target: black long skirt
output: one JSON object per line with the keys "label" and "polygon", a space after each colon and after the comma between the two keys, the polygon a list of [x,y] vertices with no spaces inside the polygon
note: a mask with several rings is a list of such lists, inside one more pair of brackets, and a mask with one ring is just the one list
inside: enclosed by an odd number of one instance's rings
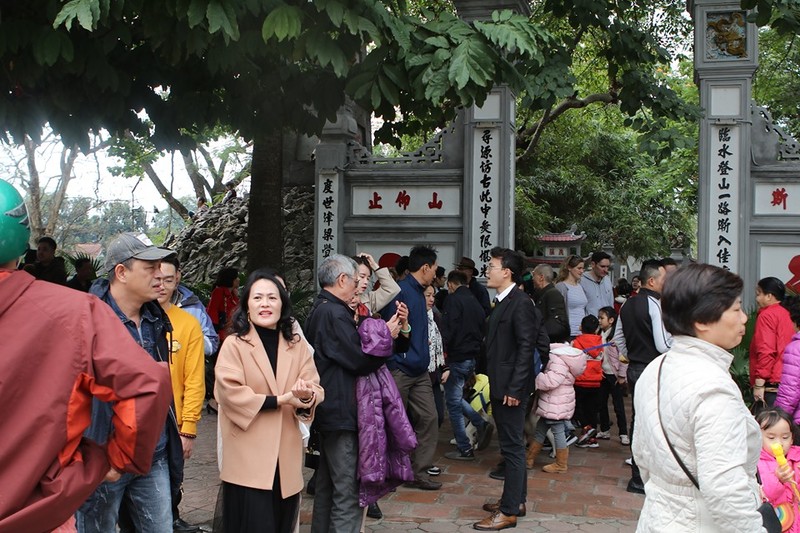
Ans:
{"label": "black long skirt", "polygon": [[299,505],[299,493],[283,499],[280,488],[279,467],[276,472],[272,490],[265,490],[242,486],[222,481],[221,494],[222,506],[218,503],[217,510],[222,510],[222,516],[216,516],[214,522],[214,533],[292,533],[295,529],[298,517]]}

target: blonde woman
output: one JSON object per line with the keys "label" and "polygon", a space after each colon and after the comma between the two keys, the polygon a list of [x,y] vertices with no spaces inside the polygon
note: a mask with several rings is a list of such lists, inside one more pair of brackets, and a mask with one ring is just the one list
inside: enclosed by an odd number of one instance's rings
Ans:
{"label": "blonde woman", "polygon": [[580,329],[580,325],[582,320],[587,314],[586,308],[588,300],[584,291],[580,284],[580,280],[584,271],[584,259],[576,255],[570,255],[561,266],[555,287],[561,293],[565,300],[569,325],[570,323],[570,337],[573,338],[581,334]]}

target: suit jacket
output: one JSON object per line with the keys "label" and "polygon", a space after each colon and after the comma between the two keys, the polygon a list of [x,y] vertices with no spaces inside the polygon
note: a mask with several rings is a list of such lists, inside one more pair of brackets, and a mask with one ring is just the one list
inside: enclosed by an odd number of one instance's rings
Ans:
{"label": "suit jacket", "polygon": [[267,395],[277,396],[289,392],[298,378],[313,382],[316,394],[315,400],[309,405],[311,413],[305,420],[313,418],[314,409],[324,398],[324,391],[319,385],[319,376],[307,343],[301,340],[290,343],[279,335],[277,372],[273,372],[268,356],[255,329],[251,329],[243,338],[232,335],[223,343],[215,370],[216,378],[215,396],[220,403],[219,421],[222,444],[222,467],[220,477],[223,481],[252,488],[272,490],[276,465],[280,465],[281,493],[286,497],[301,492],[304,483],[302,475],[303,447],[295,408],[285,405],[273,410],[261,410]]}
{"label": "suit jacket", "polygon": [[513,289],[502,301],[497,304],[490,316],[487,337],[487,370],[490,381],[490,397],[501,401],[505,395],[521,400],[530,392],[532,366],[535,343],[539,333],[537,326],[540,322],[536,320],[534,305],[526,293],[518,289]]}

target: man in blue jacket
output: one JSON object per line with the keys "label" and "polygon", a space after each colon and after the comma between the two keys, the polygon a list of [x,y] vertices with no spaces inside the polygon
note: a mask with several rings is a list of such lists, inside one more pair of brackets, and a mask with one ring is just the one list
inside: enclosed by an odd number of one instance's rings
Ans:
{"label": "man in blue jacket", "polygon": [[[425,490],[438,490],[442,483],[431,481],[427,470],[433,463],[438,436],[438,417],[435,405],[432,386],[428,371],[430,362],[427,309],[424,295],[424,291],[435,279],[437,267],[437,253],[433,248],[426,246],[415,246],[409,253],[409,274],[398,283],[401,290],[396,300],[404,302],[408,308],[408,320],[410,328],[410,346],[407,352],[394,354],[387,364],[396,382],[411,420],[413,420],[418,445],[412,457],[415,480],[406,485]],[[383,311],[384,319],[390,319],[396,306],[388,305]]]}

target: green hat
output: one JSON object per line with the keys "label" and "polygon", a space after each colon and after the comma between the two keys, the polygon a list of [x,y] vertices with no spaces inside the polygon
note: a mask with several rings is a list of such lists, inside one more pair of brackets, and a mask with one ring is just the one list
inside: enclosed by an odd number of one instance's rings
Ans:
{"label": "green hat", "polygon": [[0,178],[0,266],[21,257],[29,247],[30,228],[27,210],[22,197],[14,187]]}

